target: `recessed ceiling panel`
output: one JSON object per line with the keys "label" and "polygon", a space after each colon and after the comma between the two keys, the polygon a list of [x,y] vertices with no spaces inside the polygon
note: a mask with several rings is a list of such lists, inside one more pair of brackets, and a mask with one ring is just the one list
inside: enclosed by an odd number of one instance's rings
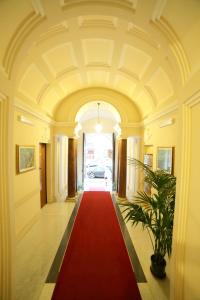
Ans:
{"label": "recessed ceiling panel", "polygon": [[66,95],[74,91],[79,89],[82,85],[82,82],[80,74],[73,74],[75,75],[68,76],[59,81],[61,87]]}
{"label": "recessed ceiling panel", "polygon": [[113,51],[113,46],[114,48],[113,42],[112,40],[104,39],[83,39],[82,42],[83,51],[84,55],[85,65],[110,66],[112,61]]}
{"label": "recessed ceiling panel", "polygon": [[26,98],[27,97],[33,101],[36,102],[38,101],[38,97],[41,91],[47,86],[48,82],[44,76],[35,64],[31,64],[33,65],[30,65],[22,77],[22,78],[19,85],[19,92],[23,94]]}
{"label": "recessed ceiling panel", "polygon": [[130,45],[126,44],[123,48],[119,64],[119,69],[134,75],[138,78],[141,78],[145,72],[149,65],[152,59],[153,58],[141,50],[138,49]]}
{"label": "recessed ceiling panel", "polygon": [[136,83],[133,81],[129,79],[124,76],[120,75],[117,75],[115,79],[115,87],[116,89],[121,91],[127,95],[131,97],[133,93],[136,86]]}
{"label": "recessed ceiling panel", "polygon": [[77,67],[77,64],[72,45],[72,43],[66,43],[58,46],[45,52],[42,56],[44,60],[48,66],[54,77],[57,77],[58,75],[63,73],[64,71],[71,70]]}
{"label": "recessed ceiling panel", "polygon": [[151,90],[153,93],[157,98],[157,102],[158,104],[170,98],[174,93],[172,85],[168,76],[164,70],[160,67],[159,67],[155,73],[152,76],[147,85]]}
{"label": "recessed ceiling panel", "polygon": [[106,85],[108,84],[109,76],[110,73],[107,71],[100,71],[102,70],[92,71],[92,70],[87,72],[88,83],[91,85]]}

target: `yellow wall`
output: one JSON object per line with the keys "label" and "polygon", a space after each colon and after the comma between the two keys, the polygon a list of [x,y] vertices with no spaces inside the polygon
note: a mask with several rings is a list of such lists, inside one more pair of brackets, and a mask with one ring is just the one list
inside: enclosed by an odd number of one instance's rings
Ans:
{"label": "yellow wall", "polygon": [[191,176],[189,182],[189,198],[187,216],[188,214],[187,223],[185,257],[185,287],[184,291],[185,299],[191,300],[195,299],[199,299],[200,291],[199,279],[200,257],[199,255],[200,251],[200,239],[198,238],[199,234],[200,226],[200,219],[199,214],[200,210],[199,191],[199,179],[200,161],[199,157],[200,145],[199,133],[200,123],[200,104],[194,106],[191,110],[191,152],[190,156],[191,166],[190,172]]}
{"label": "yellow wall", "polygon": [[[174,112],[158,119],[150,124],[145,126],[144,133],[144,153],[153,154],[153,169],[156,169],[157,149],[159,147],[175,147],[174,160],[174,174],[176,174],[176,157],[177,135],[177,112]],[[172,118],[173,120],[173,124],[164,127],[160,127],[165,121],[170,119]]]}
{"label": "yellow wall", "polygon": [[[14,146],[19,145],[34,145],[36,152],[36,168],[28,172],[17,174],[15,171],[14,180],[14,193],[15,215],[15,220],[16,226],[15,226],[17,238],[20,239],[23,235],[28,229],[34,221],[40,211],[40,189],[39,166],[39,143],[49,143],[51,139],[50,127],[46,124],[27,114],[16,109],[14,113]],[[24,116],[33,123],[33,127],[32,125],[25,124],[19,121],[20,114]]]}

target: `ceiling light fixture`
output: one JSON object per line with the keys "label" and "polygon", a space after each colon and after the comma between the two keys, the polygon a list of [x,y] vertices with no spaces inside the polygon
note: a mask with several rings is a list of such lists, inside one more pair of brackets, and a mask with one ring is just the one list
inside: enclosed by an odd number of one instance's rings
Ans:
{"label": "ceiling light fixture", "polygon": [[102,131],[102,126],[100,122],[99,112],[100,104],[98,101],[97,106],[98,104],[97,117],[97,122],[95,126],[95,130],[98,134],[99,133]]}

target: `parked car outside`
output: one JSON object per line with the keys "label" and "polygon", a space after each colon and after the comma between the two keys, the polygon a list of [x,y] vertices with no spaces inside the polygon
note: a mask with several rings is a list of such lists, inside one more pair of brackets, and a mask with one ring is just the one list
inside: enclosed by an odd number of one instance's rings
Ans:
{"label": "parked car outside", "polygon": [[91,165],[87,167],[86,172],[88,178],[105,178],[109,179],[113,176],[112,175],[110,168],[102,166],[96,165]]}
{"label": "parked car outside", "polygon": [[92,165],[88,167],[87,170],[87,174],[88,178],[104,178],[105,172],[105,168],[97,165]]}

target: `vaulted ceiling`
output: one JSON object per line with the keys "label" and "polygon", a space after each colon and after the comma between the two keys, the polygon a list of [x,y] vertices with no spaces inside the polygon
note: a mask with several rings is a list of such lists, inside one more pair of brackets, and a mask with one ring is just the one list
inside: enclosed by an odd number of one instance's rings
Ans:
{"label": "vaulted ceiling", "polygon": [[131,99],[138,108],[143,119],[159,109],[176,103],[180,88],[186,84],[190,77],[200,66],[200,42],[198,38],[200,34],[200,1],[194,0],[88,0],[32,0],[9,0],[0,2],[0,27],[1,41],[0,54],[1,72],[14,81],[14,98],[40,109],[52,118],[61,101],[77,90],[93,87],[99,87],[111,89],[123,94]]}

